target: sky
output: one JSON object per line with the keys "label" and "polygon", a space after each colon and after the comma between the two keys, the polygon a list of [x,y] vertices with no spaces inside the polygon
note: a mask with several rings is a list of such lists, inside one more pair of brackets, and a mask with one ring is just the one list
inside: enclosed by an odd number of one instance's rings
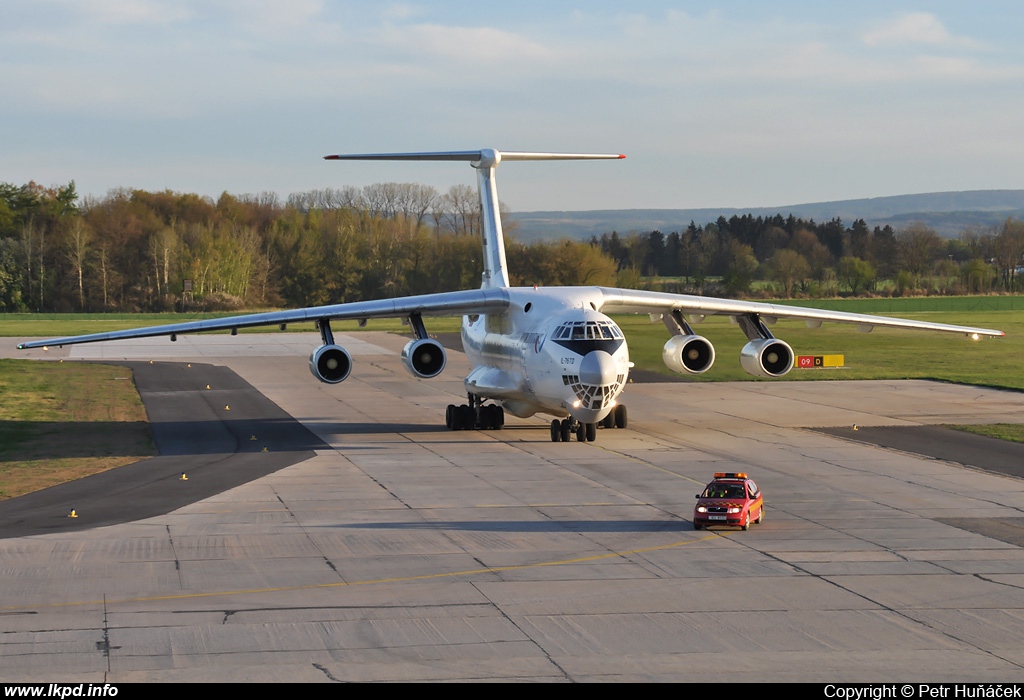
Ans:
{"label": "sky", "polygon": [[74,180],[80,194],[100,197],[118,187],[198,193],[204,195],[294,192],[388,181],[429,183],[440,190],[476,181],[465,163],[375,163],[322,161],[331,153],[478,149],[625,153],[627,160],[553,163],[515,162],[498,167],[499,196],[511,211],[769,206],[939,191],[1024,188],[1024,11],[1014,2],[709,2],[534,2],[335,2],[316,0],[4,0],[0,19],[0,183],[58,185]]}

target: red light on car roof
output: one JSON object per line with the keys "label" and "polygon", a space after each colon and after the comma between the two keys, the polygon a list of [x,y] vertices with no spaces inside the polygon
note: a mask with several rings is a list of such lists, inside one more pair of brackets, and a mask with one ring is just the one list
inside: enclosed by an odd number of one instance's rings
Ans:
{"label": "red light on car roof", "polygon": [[719,479],[719,478],[738,479],[747,479],[747,473],[734,473],[718,472],[714,474],[714,478]]}

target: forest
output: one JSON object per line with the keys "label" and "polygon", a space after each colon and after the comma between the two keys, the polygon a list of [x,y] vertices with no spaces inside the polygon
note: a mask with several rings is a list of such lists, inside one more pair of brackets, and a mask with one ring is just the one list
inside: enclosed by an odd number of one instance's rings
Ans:
{"label": "forest", "polygon": [[[103,197],[79,197],[74,181],[62,186],[0,183],[0,312],[105,312],[231,310],[315,305],[471,288],[480,285],[480,212],[475,191],[467,185],[453,186],[446,192],[414,183],[387,183],[295,193],[283,201],[274,193],[234,196],[225,192],[218,199],[169,191],[112,190]],[[953,295],[1019,292],[1024,242],[1024,222],[1012,218],[990,230],[963,230],[957,238],[944,239],[925,225],[913,224],[903,229],[870,227],[860,218],[848,227],[838,219],[822,223],[779,215],[769,217],[737,216],[712,222],[681,224],[678,231],[610,232],[586,242],[564,240],[522,244],[515,240],[515,226],[505,219],[508,264],[512,285],[606,285],[736,297],[797,298],[872,295]]]}

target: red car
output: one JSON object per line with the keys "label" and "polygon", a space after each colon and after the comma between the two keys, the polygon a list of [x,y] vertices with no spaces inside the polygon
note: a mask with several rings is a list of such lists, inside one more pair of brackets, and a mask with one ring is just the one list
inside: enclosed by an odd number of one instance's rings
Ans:
{"label": "red car", "polygon": [[719,473],[714,474],[714,479],[697,498],[693,519],[694,530],[699,530],[706,527],[716,525],[738,526],[745,530],[749,528],[751,522],[762,523],[764,518],[764,505],[763,496],[754,481],[744,473]]}

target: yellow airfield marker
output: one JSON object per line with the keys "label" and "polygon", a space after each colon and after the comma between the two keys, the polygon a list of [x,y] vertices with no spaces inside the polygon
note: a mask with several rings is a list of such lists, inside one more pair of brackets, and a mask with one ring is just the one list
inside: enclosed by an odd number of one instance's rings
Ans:
{"label": "yellow airfield marker", "polygon": [[187,481],[188,479],[187,474],[184,472],[182,472],[180,478],[181,481]]}
{"label": "yellow airfield marker", "polygon": [[78,517],[77,513],[75,509],[72,509],[68,515],[67,517],[72,518],[76,518]]}

